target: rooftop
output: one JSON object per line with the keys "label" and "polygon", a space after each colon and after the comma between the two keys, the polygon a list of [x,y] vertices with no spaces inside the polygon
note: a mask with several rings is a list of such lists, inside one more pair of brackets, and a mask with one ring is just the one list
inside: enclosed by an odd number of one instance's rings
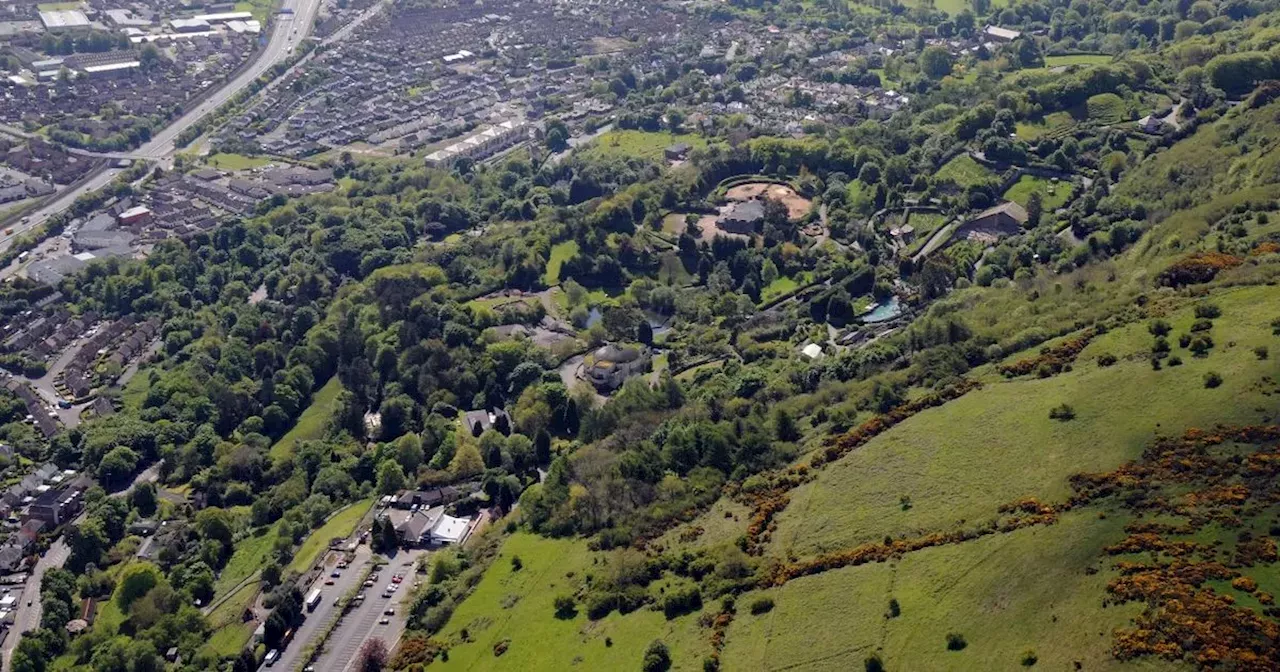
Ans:
{"label": "rooftop", "polygon": [[41,21],[47,29],[71,28],[76,27],[87,27],[90,23],[86,15],[81,10],[54,10],[52,11],[41,11],[39,14]]}

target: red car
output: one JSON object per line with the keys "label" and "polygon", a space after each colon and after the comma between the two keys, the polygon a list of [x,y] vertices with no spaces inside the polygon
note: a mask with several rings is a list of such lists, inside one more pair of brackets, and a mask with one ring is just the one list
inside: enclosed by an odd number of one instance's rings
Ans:
{"label": "red car", "polygon": [[397,574],[392,577],[391,581],[394,583],[400,583],[403,581],[403,577],[401,575]]}

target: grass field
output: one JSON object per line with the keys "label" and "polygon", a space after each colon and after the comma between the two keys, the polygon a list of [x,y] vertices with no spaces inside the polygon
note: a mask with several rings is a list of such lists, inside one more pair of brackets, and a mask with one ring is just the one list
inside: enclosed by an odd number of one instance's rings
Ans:
{"label": "grass field", "polygon": [[335,538],[350,536],[374,502],[373,497],[355,503],[333,516],[319,528],[314,531],[302,542],[287,570],[301,573],[313,565],[328,546],[329,542]]}
{"label": "grass field", "polygon": [[219,598],[265,566],[272,552],[275,541],[278,535],[278,524],[264,529],[262,534],[247,536],[236,542],[234,551],[215,583],[215,599]]}
{"label": "grass field", "polygon": [[[1254,422],[1267,418],[1256,409],[1272,407],[1263,378],[1277,376],[1280,364],[1256,359],[1251,347],[1273,340],[1268,322],[1280,309],[1280,295],[1264,287],[1228,291],[1216,300],[1223,311],[1212,336],[1220,345],[1205,359],[1193,359],[1187,351],[1178,352],[1185,364],[1154,371],[1146,359],[1151,342],[1145,323],[1129,325],[1100,337],[1081,354],[1074,371],[1046,379],[992,380],[986,387],[943,406],[920,413],[824,470],[816,480],[793,491],[792,504],[780,515],[771,553],[804,555],[851,546],[908,531],[950,530],[960,524],[973,527],[993,517],[997,505],[1030,495],[1049,502],[1065,499],[1069,492],[1067,477],[1077,472],[1107,469],[1138,456],[1156,433],[1173,434],[1193,426]],[[1047,411],[1063,402],[1075,407],[1077,418],[1069,422],[1050,420]],[[1177,333],[1193,320],[1189,305],[1170,320]],[[1202,377],[1210,370],[1219,372],[1225,380],[1218,389],[1205,389]],[[1102,369],[1092,362],[1103,351],[1121,358],[1116,365]],[[899,498],[909,497],[913,506],[904,511]]]}
{"label": "grass field", "polygon": [[1086,103],[1088,120],[1103,124],[1113,124],[1121,122],[1128,118],[1127,109],[1123,100],[1118,95],[1111,93],[1105,93],[1090,97]]}
{"label": "grass field", "polygon": [[329,420],[336,411],[339,395],[342,390],[341,383],[335,375],[314,394],[311,405],[303,411],[294,427],[272,446],[269,454],[273,461],[287,460],[291,458],[297,442],[307,440],[317,440],[323,437]]}
{"label": "grass field", "polygon": [[[869,653],[878,652],[888,670],[1016,670],[1025,651],[1034,651],[1039,660],[1033,669],[1070,670],[1077,660],[1087,669],[1181,669],[1171,664],[1121,664],[1110,657],[1111,633],[1142,609],[1137,604],[1101,609],[1107,581],[1114,575],[1099,557],[1103,545],[1121,540],[1126,516],[1112,515],[1101,521],[1092,510],[1065,515],[1056,525],[994,535],[958,545],[933,548],[913,553],[895,562],[852,567],[798,579],[782,587],[743,596],[737,604],[747,605],[765,593],[776,602],[773,611],[755,617],[742,607],[728,632],[723,669],[748,671],[794,669],[817,672],[860,669]],[[953,631],[964,636],[969,645],[960,652],[947,651],[944,637]],[[886,618],[890,598],[898,601],[901,612],[896,618]],[[1089,576],[1084,570],[1090,566],[1104,571]]]}
{"label": "grass field", "polygon": [[915,254],[926,245],[932,235],[949,220],[949,217],[941,213],[912,211],[907,222],[914,230],[914,240],[907,248],[909,254]]}
{"label": "grass field", "polygon": [[239,589],[228,599],[208,614],[207,619],[213,631],[206,646],[207,650],[219,656],[234,656],[248,643],[256,626],[253,621],[245,622],[240,619],[245,610],[251,606],[259,591],[258,582],[249,582]]}
{"label": "grass field", "polygon": [[1041,194],[1043,212],[1051,212],[1067,204],[1072,190],[1072,184],[1061,182],[1055,184],[1047,179],[1030,175],[1024,175],[1006,191],[1003,197],[1008,200],[1013,201],[1025,206],[1031,194],[1037,192]]}
{"label": "grass field", "polygon": [[812,273],[808,272],[804,272],[795,277],[784,276],[780,276],[771,283],[763,288],[761,292],[761,303],[766,303],[772,300],[786,295],[794,291],[805,284],[812,282]]}
{"label": "grass field", "polygon": [[210,166],[224,170],[245,170],[265,166],[273,161],[265,157],[253,157],[240,154],[224,153],[218,153],[207,157],[206,162]]}
{"label": "grass field", "polygon": [[1045,67],[1050,68],[1077,65],[1100,65],[1109,63],[1113,60],[1112,56],[1104,54],[1066,54],[1068,55],[1047,56],[1044,58],[1045,62]]}
{"label": "grass field", "polygon": [[936,175],[939,180],[951,180],[962,189],[974,184],[980,184],[993,181],[995,177],[991,171],[978,163],[968,154],[961,154],[942,166]]}
{"label": "grass field", "polygon": [[555,244],[552,248],[547,262],[544,279],[547,286],[558,284],[560,280],[560,270],[563,263],[577,254],[579,250],[578,242],[572,239]]}
{"label": "grass field", "polygon": [[270,14],[273,10],[275,6],[275,0],[248,0],[235,3],[235,11],[240,12],[253,12],[253,18],[263,23],[264,28]]}
{"label": "grass field", "polygon": [[125,408],[137,410],[142,407],[150,388],[150,371],[145,368],[136,373],[126,384],[121,393],[121,402]]}
{"label": "grass field", "polygon": [[1018,122],[1016,126],[1016,133],[1020,139],[1033,140],[1045,135],[1060,135],[1072,129],[1076,122],[1069,112],[1061,111],[1051,113],[1038,122]]}
{"label": "grass field", "polygon": [[664,149],[672,144],[683,143],[693,148],[704,148],[707,143],[702,136],[690,134],[677,134],[669,132],[649,132],[637,130],[613,130],[601,136],[582,150],[584,153],[599,157],[624,157],[656,160],[664,158]]}
{"label": "grass field", "polygon": [[[969,0],[937,0],[928,4],[937,9],[946,12],[950,15],[954,16],[967,9],[972,10],[974,4]],[[992,9],[1002,8],[1009,4],[1009,0],[992,0],[991,5]],[[925,4],[923,1],[916,4]]]}
{"label": "grass field", "polygon": [[[600,620],[591,622],[581,610],[571,619],[555,618],[553,602],[558,595],[571,594],[585,574],[598,570],[592,560],[608,558],[608,553],[592,553],[583,540],[550,539],[519,533],[507,539],[497,559],[469,597],[457,609],[439,636],[452,642],[447,662],[436,661],[431,667],[446,670],[510,670],[535,671],[638,669],[645,648],[655,639],[661,639],[670,648],[675,670],[701,670],[702,658],[711,652],[706,632],[697,625],[697,613],[667,621],[661,612],[642,608],[625,616],[615,612]],[[501,657],[494,656],[493,645],[507,639],[510,646]],[[513,572],[511,557],[519,556],[523,569]],[[473,641],[458,644],[463,627]]]}

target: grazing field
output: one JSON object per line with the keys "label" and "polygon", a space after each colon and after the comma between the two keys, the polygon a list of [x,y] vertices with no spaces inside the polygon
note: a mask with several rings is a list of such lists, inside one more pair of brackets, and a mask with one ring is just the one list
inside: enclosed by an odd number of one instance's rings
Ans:
{"label": "grazing field", "polygon": [[301,573],[312,567],[332,539],[348,537],[355,531],[356,527],[373,504],[374,498],[369,498],[354,503],[333,516],[319,528],[315,530],[302,542],[287,570]]}
{"label": "grazing field", "polygon": [[[1110,513],[1103,521],[1091,510],[1067,514],[1057,524],[989,536],[962,544],[921,550],[895,561],[841,569],[795,580],[782,587],[743,595],[737,604],[748,605],[764,595],[774,599],[774,610],[753,616],[742,605],[728,633],[723,668],[750,672],[788,668],[809,671],[861,670],[866,657],[876,651],[888,670],[1020,670],[1023,653],[1030,651],[1039,659],[1033,669],[1070,670],[1078,660],[1086,670],[1137,669],[1183,669],[1171,663],[1124,664],[1110,657],[1111,632],[1142,610],[1137,604],[1101,608],[1107,583],[1115,574],[1100,556],[1102,546],[1121,540],[1128,516]],[[961,634],[968,644],[961,652],[946,649],[946,634]],[[890,600],[898,602],[899,615],[889,618]],[[815,633],[839,633],[839,637],[822,637]]]}
{"label": "grazing field", "polygon": [[[1067,477],[1078,472],[1109,469],[1138,456],[1153,436],[1221,423],[1241,424],[1266,420],[1272,386],[1265,382],[1280,372],[1275,360],[1258,361],[1251,348],[1272,340],[1269,320],[1280,311],[1280,294],[1262,287],[1224,292],[1214,300],[1223,309],[1211,336],[1220,345],[1202,360],[1173,344],[1184,364],[1155,371],[1147,360],[1152,340],[1145,323],[1133,324],[1104,334],[1082,352],[1073,371],[1045,379],[990,380],[985,387],[943,406],[924,411],[825,469],[816,480],[793,491],[791,504],[780,516],[771,551],[774,556],[805,555],[848,547],[906,532],[928,532],[980,525],[994,516],[998,505],[1029,495],[1047,502],[1062,501],[1069,493]],[[1048,418],[1049,410],[1063,402],[1073,407],[1077,418],[1066,423]],[[1189,305],[1171,317],[1177,335],[1194,319]],[[1219,372],[1225,381],[1217,389],[1207,389],[1202,382],[1209,370]],[[1113,366],[1102,368],[1093,361],[1104,351],[1120,358]]]}
{"label": "grazing field", "polygon": [[218,153],[207,157],[206,162],[209,166],[224,170],[246,170],[261,167],[269,164],[274,161],[265,157],[253,157],[240,154],[226,153]]}
{"label": "grazing field", "polygon": [[951,181],[961,188],[965,188],[971,185],[987,183],[995,179],[994,174],[988,169],[980,164],[967,154],[961,154],[942,166],[937,175],[938,180]]}
{"label": "grazing field", "polygon": [[584,149],[584,153],[598,157],[617,157],[659,160],[664,158],[664,150],[673,144],[684,143],[693,148],[704,148],[707,143],[702,136],[690,134],[677,134],[669,132],[650,132],[638,130],[612,130],[602,135]]}
{"label": "grazing field", "polygon": [[1024,175],[1006,191],[1003,197],[1008,200],[1013,201],[1025,206],[1032,192],[1041,194],[1043,212],[1051,212],[1067,204],[1073,187],[1070,183],[1060,181],[1055,183],[1048,179],[1030,175]]}
{"label": "grazing field", "polygon": [[272,446],[269,454],[273,461],[278,461],[291,459],[296,445],[299,441],[310,440],[317,440],[323,437],[329,422],[337,408],[338,398],[342,388],[341,383],[335,375],[314,394],[311,405],[303,411],[294,427]]}
{"label": "grazing field", "polygon": [[[614,612],[601,620],[589,621],[581,606],[572,618],[555,618],[555,597],[573,594],[585,574],[602,571],[597,563],[610,557],[609,553],[592,553],[584,540],[551,539],[520,533],[507,538],[498,556],[470,596],[460,604],[438,637],[451,642],[448,661],[437,661],[430,667],[445,670],[511,670],[534,671],[637,669],[648,644],[659,638],[670,648],[675,670],[702,670],[702,659],[711,652],[706,631],[699,627],[697,613],[666,621],[662,612],[643,608],[624,616]],[[502,657],[494,656],[494,646],[505,640],[509,645]],[[513,570],[512,558],[519,556],[522,568]],[[463,628],[471,641],[461,642]]]}
{"label": "grazing field", "polygon": [[564,262],[577,254],[579,250],[579,244],[573,240],[568,240],[554,245],[551,249],[545,271],[544,281],[548,286],[558,284],[560,280],[560,269]]}

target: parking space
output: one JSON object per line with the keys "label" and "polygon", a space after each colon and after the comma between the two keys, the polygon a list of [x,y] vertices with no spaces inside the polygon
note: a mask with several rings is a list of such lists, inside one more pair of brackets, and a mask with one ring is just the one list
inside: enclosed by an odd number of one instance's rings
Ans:
{"label": "parking space", "polygon": [[[376,637],[383,639],[389,649],[393,647],[405,630],[408,609],[411,603],[414,583],[425,578],[415,572],[418,560],[428,552],[416,549],[398,552],[391,562],[378,571],[378,577],[373,586],[363,588],[366,597],[360,605],[351,609],[325,643],[323,652],[315,664],[315,669],[330,672],[351,672],[361,648],[368,639]],[[399,586],[386,598],[387,588],[392,585]],[[393,575],[402,575],[402,580],[397,584],[393,582]],[[394,609],[393,615],[386,613],[388,609]]]}

